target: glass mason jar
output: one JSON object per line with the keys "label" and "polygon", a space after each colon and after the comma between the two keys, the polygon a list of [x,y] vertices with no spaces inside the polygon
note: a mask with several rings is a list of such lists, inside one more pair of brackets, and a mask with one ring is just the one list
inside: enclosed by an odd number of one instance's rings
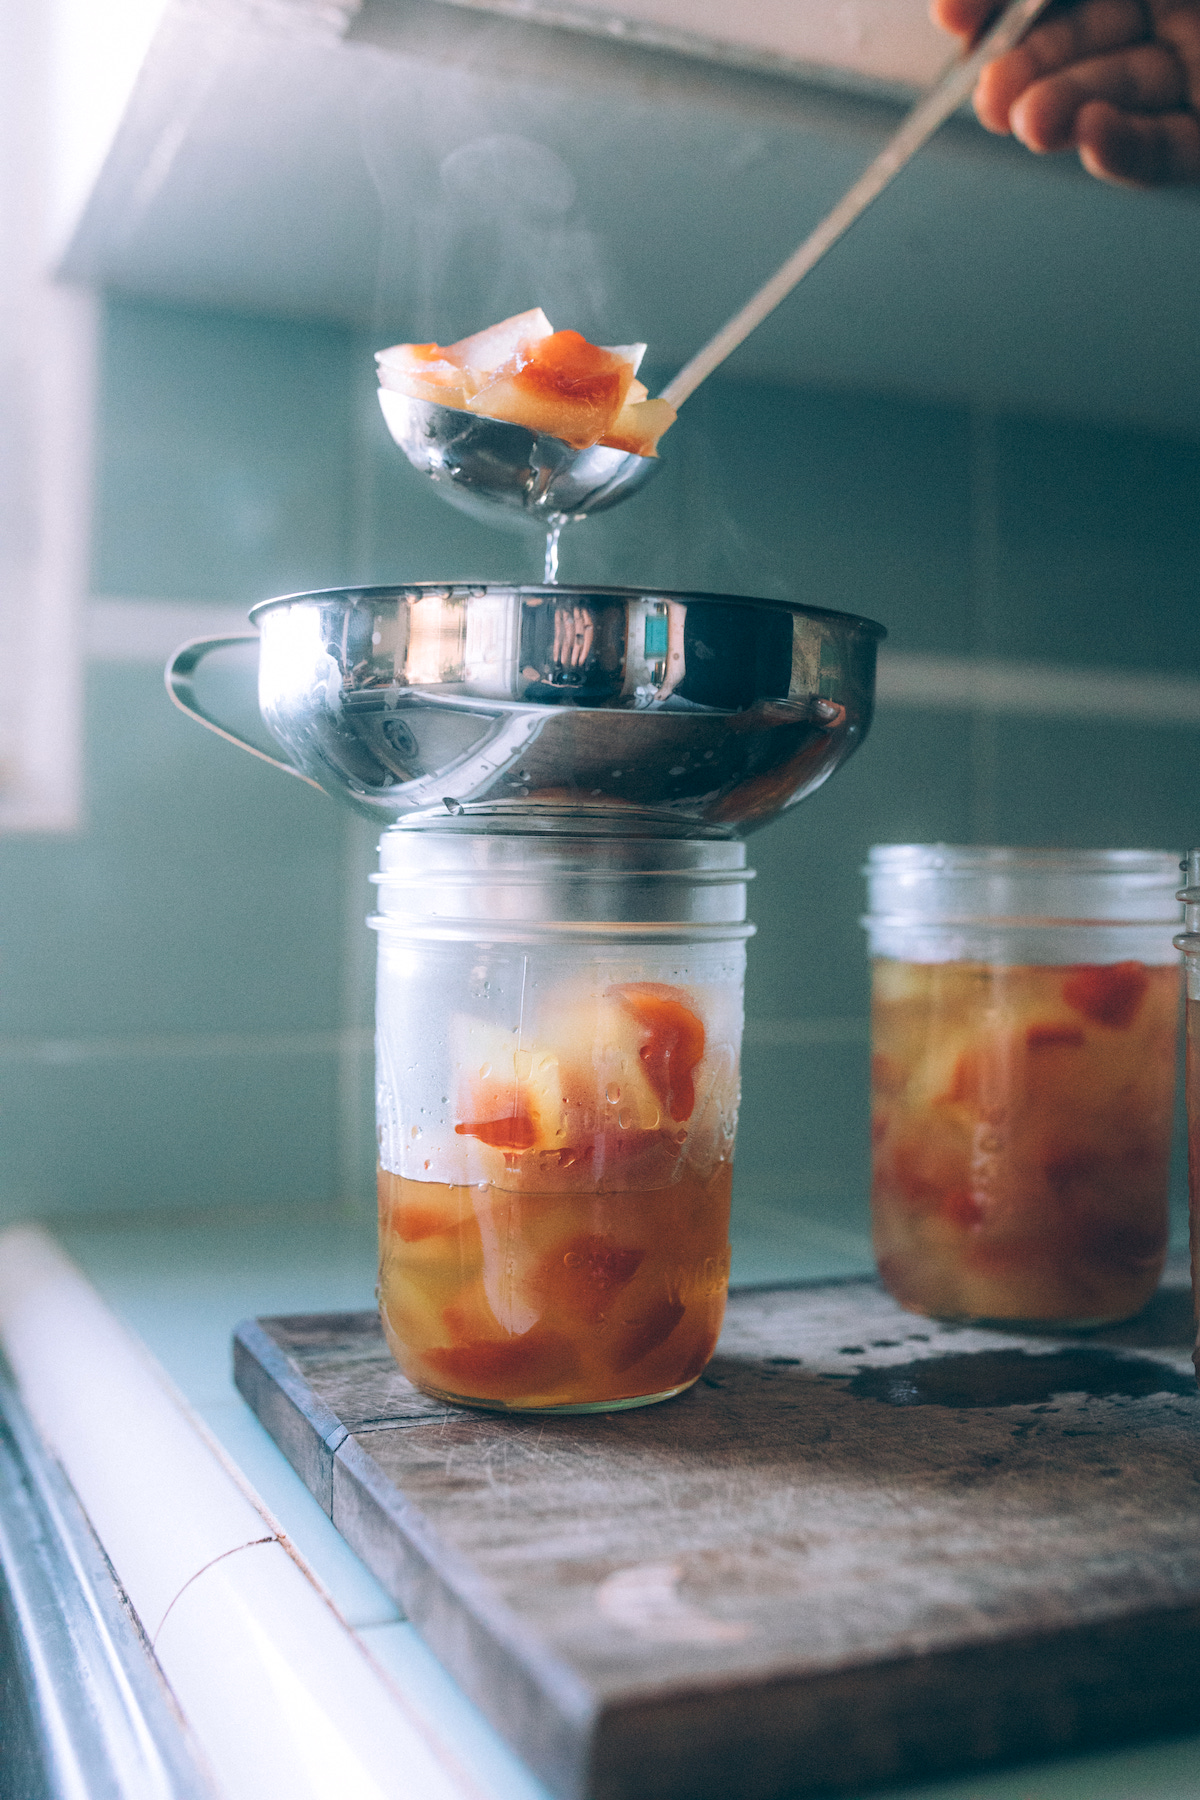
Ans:
{"label": "glass mason jar", "polygon": [[[1193,1298],[1200,1326],[1200,850],[1193,849],[1181,866],[1186,876],[1186,885],[1176,896],[1184,905],[1184,931],[1174,941],[1183,954],[1185,978],[1186,1053],[1185,1058],[1185,1092],[1188,1138],[1189,1234],[1190,1238]],[[1200,1378],[1200,1335],[1199,1331],[1193,1358]]]}
{"label": "glass mason jar", "polygon": [[378,882],[377,1081],[381,1317],[398,1365],[428,1394],[503,1411],[588,1412],[645,1404],[674,1395],[697,1379],[717,1342],[728,1284],[730,1188],[738,1098],[746,937],[744,846],[724,840],[588,838],[549,833],[395,828],[381,839]]}
{"label": "glass mason jar", "polygon": [[1157,1285],[1167,1245],[1169,1164],[1178,1024],[1177,857],[1169,853],[900,845],[874,847],[869,854],[867,928],[873,965],[872,1044],[873,1233],[880,1277],[904,1307],[938,1318],[1084,1327],[1129,1318],[1142,1307]]}

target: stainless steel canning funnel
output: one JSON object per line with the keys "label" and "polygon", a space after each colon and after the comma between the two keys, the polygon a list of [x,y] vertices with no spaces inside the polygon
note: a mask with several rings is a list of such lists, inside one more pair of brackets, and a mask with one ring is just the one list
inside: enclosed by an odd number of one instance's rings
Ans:
{"label": "stainless steel canning funnel", "polygon": [[[498,829],[557,829],[618,834],[737,835],[756,828],[818,787],[863,739],[872,717],[876,648],[885,630],[867,619],[799,605],[727,596],[588,587],[462,583],[329,590],[266,601],[250,612],[260,631],[259,701],[262,717],[288,760],[265,759],[386,822],[492,818]],[[239,639],[220,638],[186,644],[167,667],[167,690],[188,715],[259,755],[263,754],[202,711],[192,677],[206,654]]]}

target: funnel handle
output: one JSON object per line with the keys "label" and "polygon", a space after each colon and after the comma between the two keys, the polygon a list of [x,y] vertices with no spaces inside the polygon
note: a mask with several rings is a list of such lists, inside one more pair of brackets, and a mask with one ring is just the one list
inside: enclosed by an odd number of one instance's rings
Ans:
{"label": "funnel handle", "polygon": [[257,632],[230,636],[188,640],[174,653],[163,672],[166,688],[172,703],[194,721],[271,766],[302,781],[323,795],[325,790],[315,781],[290,764],[263,751],[207,714],[197,702],[193,677],[202,662],[212,652],[238,644],[259,641]]}

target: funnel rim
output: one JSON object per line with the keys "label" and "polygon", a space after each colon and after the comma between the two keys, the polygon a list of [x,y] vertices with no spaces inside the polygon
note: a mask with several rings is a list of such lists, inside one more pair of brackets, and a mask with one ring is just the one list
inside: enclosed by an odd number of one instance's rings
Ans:
{"label": "funnel rim", "polygon": [[249,609],[249,620],[257,625],[262,614],[274,609],[306,601],[367,600],[391,597],[402,598],[432,595],[473,597],[492,592],[548,598],[591,597],[626,602],[639,599],[690,604],[712,604],[762,607],[820,620],[834,622],[881,642],[888,634],[886,627],[866,616],[768,596],[742,595],[704,590],[674,590],[653,586],[636,587],[613,584],[524,583],[457,578],[439,581],[353,585],[287,593],[260,601]]}

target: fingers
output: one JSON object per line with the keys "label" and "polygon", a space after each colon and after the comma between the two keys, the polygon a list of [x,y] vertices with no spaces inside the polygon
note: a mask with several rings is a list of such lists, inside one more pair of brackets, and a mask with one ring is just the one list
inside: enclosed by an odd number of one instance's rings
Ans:
{"label": "fingers", "polygon": [[1147,17],[1139,0],[1084,0],[1079,6],[1050,18],[1036,27],[1018,47],[986,67],[975,90],[975,108],[981,123],[994,132],[1005,133],[1011,129],[1010,114],[1017,101],[1034,84],[1077,63],[1089,61],[1143,42],[1147,36]]}
{"label": "fingers", "polygon": [[[1056,6],[1017,48],[984,69],[974,97],[980,122],[997,133],[1012,132],[1031,149],[1041,152],[1076,147],[1087,171],[1110,182],[1141,186],[1200,181],[1200,0],[1079,0],[1079,4]],[[995,0],[930,0],[934,23],[970,42],[976,40],[998,10]]]}
{"label": "fingers", "polygon": [[1193,107],[1200,107],[1200,7],[1192,0],[1146,0],[1156,38],[1170,46],[1175,52],[1184,71]]}
{"label": "fingers", "polygon": [[996,0],[931,0],[930,17],[936,25],[952,34],[973,42],[983,27],[999,9]]}
{"label": "fingers", "polygon": [[592,653],[595,633],[594,621],[590,610],[585,608],[576,608],[576,631],[574,655],[573,660],[575,665],[581,667],[586,665]]}
{"label": "fingers", "polygon": [[555,613],[554,623],[553,660],[563,667],[582,667],[588,662],[594,648],[595,624],[590,609],[577,606],[573,608],[558,606]]}
{"label": "fingers", "polygon": [[1184,105],[1187,97],[1183,71],[1175,52],[1159,44],[1142,44],[1114,55],[1086,60],[1061,73],[1034,83],[1012,105],[1007,119],[1014,135],[1029,148],[1039,152],[1065,149],[1076,145],[1077,119],[1083,108],[1094,101],[1103,101],[1125,113],[1165,113]]}
{"label": "fingers", "polygon": [[1138,117],[1123,113],[1106,101],[1094,101],[1083,108],[1076,121],[1076,140],[1081,161],[1090,174],[1120,185],[1143,187],[1200,181],[1200,123],[1194,114],[1178,112],[1155,117]]}

